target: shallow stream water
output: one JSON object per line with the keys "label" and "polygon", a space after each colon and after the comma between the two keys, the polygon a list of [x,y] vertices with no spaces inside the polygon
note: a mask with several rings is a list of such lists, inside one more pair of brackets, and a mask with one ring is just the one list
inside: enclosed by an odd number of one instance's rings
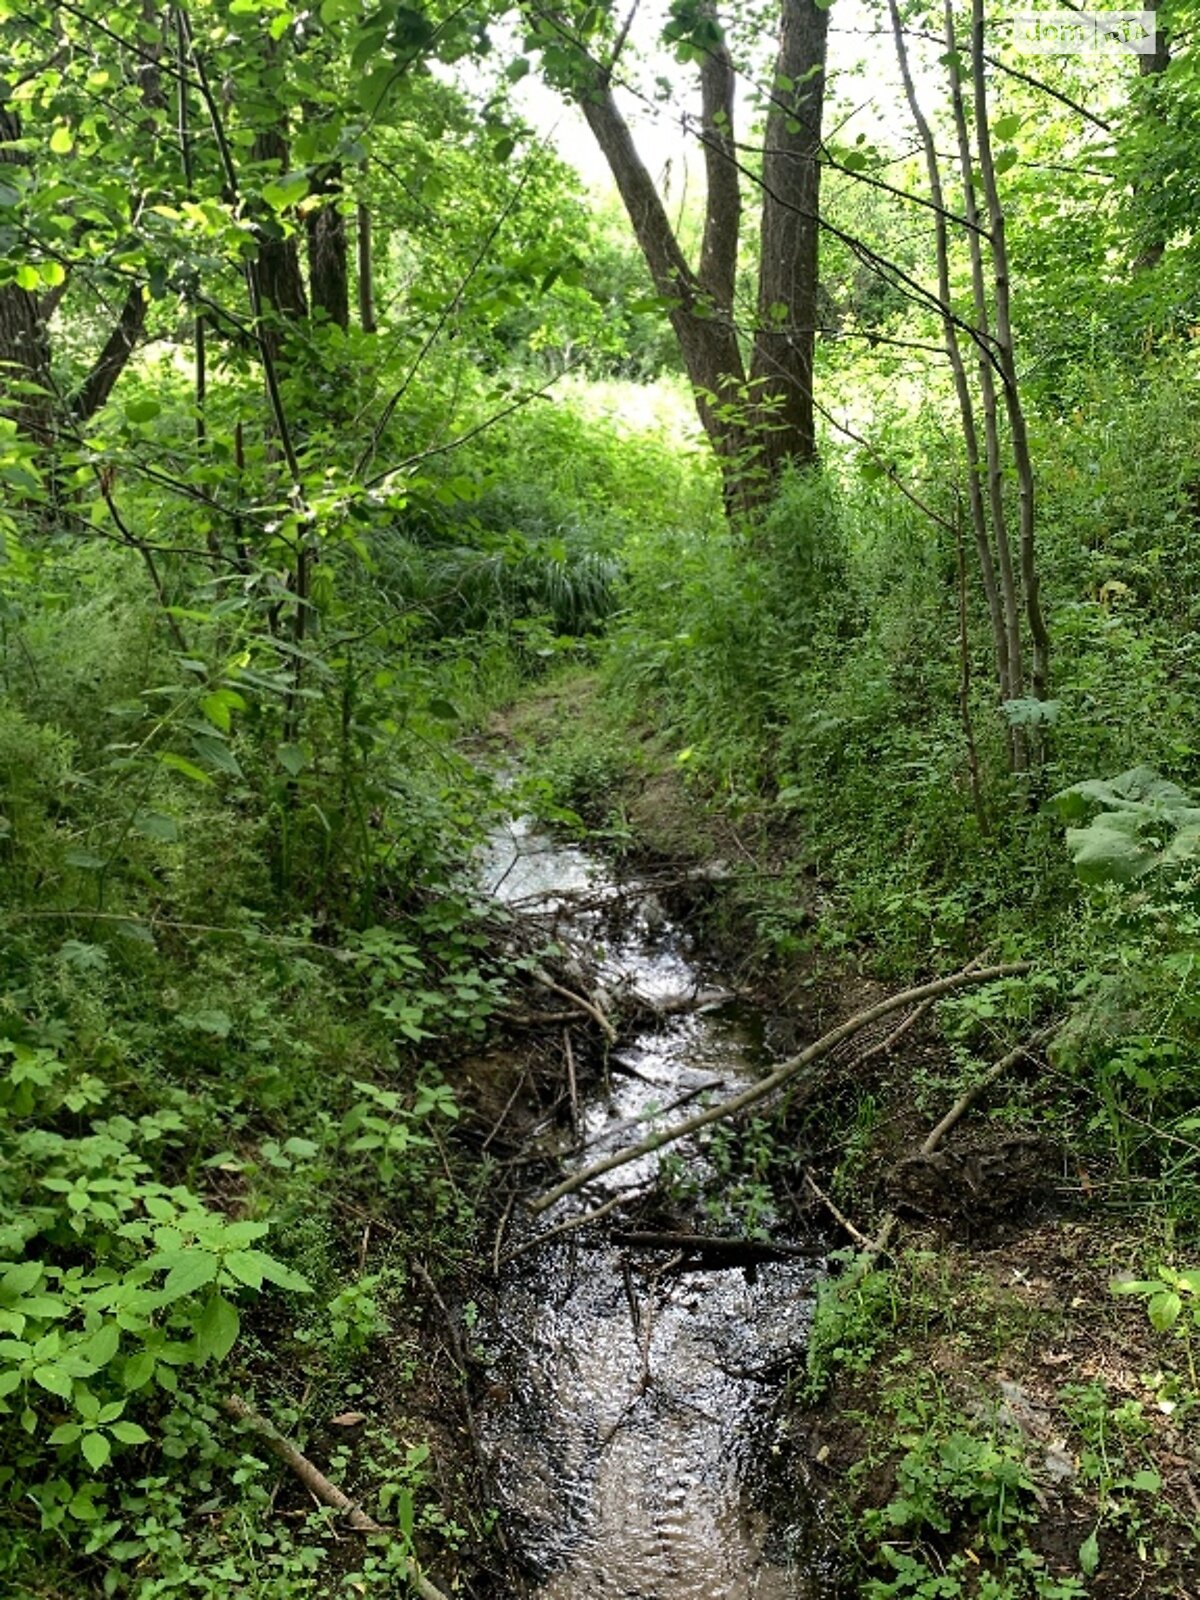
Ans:
{"label": "shallow stream water", "polygon": [[[526,1254],[504,1269],[478,1338],[491,1353],[491,1398],[480,1424],[492,1460],[508,1536],[532,1576],[527,1593],[539,1600],[805,1600],[817,1592],[802,1555],[805,1539],[762,1511],[763,1467],[774,1447],[768,1414],[788,1364],[802,1359],[820,1261],[815,1255],[743,1269],[663,1272],[665,1256],[623,1250],[600,1223]],[[571,945],[589,944],[608,986],[668,1002],[702,994],[707,1007],[654,1021],[618,1049],[612,1077],[584,1098],[575,1149],[564,1133],[567,1171],[628,1145],[696,1108],[670,1111],[671,1104],[695,1089],[714,1099],[734,1095],[766,1070],[756,1017],[720,994],[654,896],[615,880],[603,862],[519,819],[494,835],[481,874],[487,891],[519,913],[564,918]],[[621,1168],[508,1230],[509,1247],[619,1195],[634,1199],[653,1187],[662,1157],[656,1153]],[[684,1144],[674,1158],[699,1189],[712,1193],[715,1175],[701,1149]],[[686,1231],[727,1232],[698,1214],[683,1224]],[[630,908],[614,922],[613,903]]]}

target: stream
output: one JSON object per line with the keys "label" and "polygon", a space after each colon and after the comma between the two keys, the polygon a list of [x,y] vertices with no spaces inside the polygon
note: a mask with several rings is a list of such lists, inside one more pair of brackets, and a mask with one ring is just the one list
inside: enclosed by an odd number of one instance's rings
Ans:
{"label": "stream", "polygon": [[[621,1201],[605,1221],[541,1246],[504,1266],[475,1336],[489,1354],[491,1397],[479,1421],[509,1541],[531,1576],[525,1593],[533,1600],[792,1600],[819,1592],[806,1552],[805,1531],[763,1508],[789,1498],[766,1491],[777,1446],[769,1414],[789,1365],[802,1360],[821,1263],[818,1246],[786,1260],[721,1270],[672,1270],[668,1253],[622,1249],[609,1230],[628,1225],[624,1208],[654,1188],[663,1159],[671,1160],[676,1192],[720,1197],[722,1182],[700,1139],[622,1166],[534,1218],[512,1218],[506,1250],[611,1199]],[[494,834],[481,869],[481,886],[518,914],[559,915],[572,947],[588,946],[610,991],[628,988],[662,1004],[699,996],[700,1009],[654,1018],[615,1050],[612,1075],[583,1095],[576,1139],[562,1129],[560,1153],[569,1173],[716,1099],[735,1095],[767,1070],[760,1019],[716,984],[658,901],[583,849],[557,842],[527,819],[515,819]],[[731,1223],[705,1214],[699,1201],[671,1201],[674,1227],[729,1235]],[[761,1218],[774,1242],[787,1238],[777,1217]],[[664,1110],[693,1092],[688,1112]]]}

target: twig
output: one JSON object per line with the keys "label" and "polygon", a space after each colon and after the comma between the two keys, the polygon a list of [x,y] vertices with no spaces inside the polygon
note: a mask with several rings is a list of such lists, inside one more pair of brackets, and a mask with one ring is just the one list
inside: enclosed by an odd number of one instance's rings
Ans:
{"label": "twig", "polygon": [[500,1130],[526,1082],[528,1077],[528,1071],[523,1071],[518,1079],[517,1083],[505,1104],[498,1118],[481,1147],[481,1154],[486,1152]]}
{"label": "twig", "polygon": [[811,1173],[806,1170],[804,1174],[805,1183],[812,1194],[827,1210],[846,1234],[863,1249],[871,1249],[872,1241],[849,1220],[832,1199],[817,1184]]}
{"label": "twig", "polygon": [[685,1258],[698,1257],[708,1264],[727,1266],[747,1265],[758,1262],[809,1259],[811,1252],[803,1247],[742,1238],[671,1232],[619,1231],[612,1233],[612,1242],[631,1249],[682,1252]]}
{"label": "twig", "polygon": [[571,1043],[569,1028],[563,1028],[563,1043],[568,1081],[571,1113],[571,1124],[574,1136],[577,1142],[582,1139],[583,1126],[580,1105],[574,1055]]}
{"label": "twig", "polygon": [[[969,1109],[982,1094],[1019,1060],[1029,1054],[1029,1046],[1046,1038],[1054,1030],[1049,1026],[1038,1031],[1032,1039],[1015,1047],[999,1060],[978,1080],[964,1091],[922,1142],[919,1153],[925,1156],[932,1155]],[[874,1239],[865,1242],[864,1252],[869,1261],[884,1252],[898,1221],[896,1212],[889,1212],[885,1216]]]}
{"label": "twig", "polygon": [[532,1212],[537,1215],[560,1199],[605,1174],[690,1135],[715,1122],[726,1119],[767,1098],[864,1027],[895,1010],[929,999],[934,1000],[965,986],[992,982],[1031,971],[1031,962],[1017,962],[952,975],[930,983],[899,992],[848,1019],[754,1085],[721,1104],[647,1138],[637,1144],[578,1171],[529,1204]]}
{"label": "twig", "polygon": [[615,1136],[642,1125],[654,1117],[666,1115],[685,1106],[707,1092],[724,1087],[724,1079],[714,1078],[693,1087],[662,1107],[650,1109],[617,1125],[603,1130],[583,1147],[585,1151],[610,1140]]}
{"label": "twig", "polygon": [[879,1055],[887,1054],[917,1023],[931,1008],[933,1001],[925,1001],[914,1009],[889,1035],[866,1050],[857,1057],[856,1065],[861,1065]]}
{"label": "twig", "polygon": [[[926,1000],[920,1004],[883,1040],[877,1043],[858,1056],[856,1064],[860,1066],[878,1055],[886,1054],[923,1018],[932,1007],[934,1000]],[[967,963],[962,970],[969,973],[978,970],[985,956],[980,956]]]}
{"label": "twig", "polygon": [[920,1147],[920,1155],[931,1155],[979,1097],[1012,1066],[1029,1052],[1029,1047],[1040,1042],[1053,1030],[1047,1027],[1038,1031],[1030,1040],[1015,1047],[999,1060],[979,1079],[964,1091],[925,1139]]}
{"label": "twig", "polygon": [[617,1039],[616,1029],[608,1018],[594,1002],[562,986],[540,967],[534,969],[533,974],[539,984],[564,998],[594,1020],[602,1030],[611,1043],[616,1043]]}
{"label": "twig", "polygon": [[592,1210],[570,1219],[538,1235],[500,1257],[499,1266],[505,1266],[528,1253],[609,1214],[620,1205],[632,1199],[631,1195],[618,1195]]}
{"label": "twig", "polygon": [[492,1251],[493,1276],[498,1277],[500,1272],[501,1260],[500,1250],[506,1228],[517,1198],[515,1189],[509,1196],[501,1216],[496,1232]]}
{"label": "twig", "polygon": [[[287,1466],[319,1501],[343,1513],[348,1526],[356,1532],[389,1534],[390,1530],[377,1523],[335,1485],[266,1418],[256,1411],[239,1395],[230,1395],[221,1402],[222,1408],[233,1418],[246,1424],[278,1459]],[[447,1596],[422,1574],[414,1561],[405,1559],[405,1578],[424,1600],[448,1600]]]}

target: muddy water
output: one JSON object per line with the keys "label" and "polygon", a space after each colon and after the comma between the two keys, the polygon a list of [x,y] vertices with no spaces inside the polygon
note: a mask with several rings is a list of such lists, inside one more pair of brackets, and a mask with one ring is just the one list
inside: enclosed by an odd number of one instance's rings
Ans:
{"label": "muddy water", "polygon": [[[766,1414],[789,1362],[802,1358],[818,1264],[816,1257],[722,1271],[664,1271],[667,1255],[621,1251],[607,1232],[616,1217],[541,1248],[506,1267],[480,1337],[491,1353],[493,1398],[482,1421],[510,1538],[533,1576],[525,1593],[539,1600],[790,1600],[818,1592],[802,1558],[788,1555],[805,1541],[756,1509],[754,1489],[774,1448]],[[603,864],[577,848],[558,845],[526,821],[515,821],[493,838],[482,876],[490,893],[519,911],[566,919],[571,946],[586,941],[600,958],[605,984],[665,1000],[711,991],[712,978],[692,958],[684,931],[672,925],[651,895],[614,925],[610,901],[629,906],[631,885],[615,885]],[[564,1164],[569,1171],[688,1113],[666,1109],[683,1095],[700,1089],[697,1104],[734,1094],[765,1070],[754,1018],[713,991],[708,1009],[661,1019],[615,1052],[619,1071],[584,1103],[577,1141],[564,1134]],[[662,1157],[655,1154],[611,1174],[508,1233],[509,1246],[615,1197],[635,1200],[653,1187]],[[677,1159],[703,1192],[720,1186],[701,1149],[683,1146]],[[729,1231],[686,1209],[677,1223],[687,1231]]]}

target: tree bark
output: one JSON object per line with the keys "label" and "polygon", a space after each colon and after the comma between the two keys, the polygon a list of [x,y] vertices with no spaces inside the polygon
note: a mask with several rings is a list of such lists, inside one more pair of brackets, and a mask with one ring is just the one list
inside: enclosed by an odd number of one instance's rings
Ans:
{"label": "tree bark", "polygon": [[[719,315],[732,319],[735,292],[742,206],[737,156],[734,141],[734,106],[736,71],[724,36],[706,52],[701,68],[702,115],[701,134],[704,150],[707,195],[698,282]],[[719,26],[714,7],[707,5],[703,14],[715,25]]]}
{"label": "tree bark", "polygon": [[[36,293],[23,288],[13,281],[0,286],[0,390],[5,412],[28,438],[43,446],[51,442],[54,431],[54,408],[51,391],[50,348],[47,328]],[[22,135],[20,117],[9,102],[0,102],[0,166],[26,166],[28,158],[11,147]],[[14,392],[14,384],[36,384],[43,393]]]}
{"label": "tree bark", "polygon": [[348,329],[350,317],[348,241],[344,215],[338,202],[342,192],[342,169],[338,163],[321,173],[318,183],[318,191],[330,197],[328,203],[308,213],[306,219],[310,294],[313,311],[323,311],[328,319],[344,330]]}
{"label": "tree bark", "polygon": [[81,386],[68,401],[68,412],[77,423],[84,423],[96,414],[106,402],[129,359],[144,328],[148,302],[141,282],[130,285],[115,325],[94,365]]}
{"label": "tree bark", "polygon": [[374,297],[373,239],[371,213],[365,201],[359,201],[356,213],[356,229],[359,320],[363,333],[374,334],[377,330]]}
{"label": "tree bark", "polygon": [[[1165,74],[1171,63],[1169,40],[1160,16],[1160,0],[1145,0],[1144,9],[1153,15],[1155,23],[1155,48],[1153,52],[1139,56],[1139,75],[1141,79],[1159,79]],[[1166,241],[1161,235],[1161,230],[1156,230],[1158,236],[1147,238],[1133,261],[1134,274],[1144,272],[1156,266],[1165,252]],[[1149,92],[1142,103],[1142,115],[1165,135],[1161,102],[1158,98],[1162,87],[1154,82],[1145,86]]]}
{"label": "tree bark", "polygon": [[[257,269],[259,288],[267,307],[281,324],[307,317],[308,307],[295,234],[286,232],[279,220],[272,217],[261,222],[258,231],[259,247]],[[279,129],[268,129],[257,133],[252,149],[252,160],[256,163],[273,164],[281,176],[288,171],[290,155],[287,139]],[[278,330],[278,326],[271,331],[277,346]]]}
{"label": "tree bark", "polygon": [[820,156],[829,11],[810,0],[782,0],[775,86],[767,121],[763,166],[763,202],[758,303],[758,323],[751,375],[762,419],[764,457],[773,473],[788,459],[801,466],[813,462],[816,453],[813,396],[813,368],[818,305]]}
{"label": "tree bark", "polygon": [[[967,496],[981,579],[988,606],[1001,701],[1011,699],[1022,670],[1018,604],[1010,557],[1007,567],[1000,561],[1001,577],[999,584],[983,492],[984,471],[975,406],[960,343],[960,331],[953,309],[947,212],[937,150],[931,127],[922,108],[912,74],[898,0],[889,0],[888,9],[906,101],[923,151],[930,194],[934,207],[934,232],[938,287],[937,294],[946,352],[951,369],[959,413],[967,471]],[[989,470],[1000,462],[994,451],[995,396],[993,391],[987,457],[989,486],[998,493],[1001,481]],[[980,356],[981,371],[989,359],[985,349]],[[972,238],[971,247],[973,263],[979,240]],[[1004,532],[1003,504],[997,536]]]}
{"label": "tree bark", "polygon": [[1030,682],[1034,699],[1044,702],[1049,694],[1050,640],[1040,600],[1040,583],[1035,544],[1035,477],[1017,374],[1011,314],[1011,282],[1006,237],[1006,218],[1000,196],[991,145],[984,50],[985,24],[983,0],[972,0],[971,31],[971,56],[978,162],[990,220],[995,314],[995,339],[1019,493],[1019,546],[1022,589],[1031,642]]}
{"label": "tree bark", "polygon": [[[581,98],[581,109],[609,165],[658,294],[669,304],[668,314],[696,397],[698,414],[717,455],[727,467],[739,458],[747,443],[744,421],[730,413],[746,378],[733,320],[714,313],[714,305],[684,256],[652,178],[641,159],[609,85],[598,74]],[[723,246],[714,246],[714,256],[719,260]]]}

